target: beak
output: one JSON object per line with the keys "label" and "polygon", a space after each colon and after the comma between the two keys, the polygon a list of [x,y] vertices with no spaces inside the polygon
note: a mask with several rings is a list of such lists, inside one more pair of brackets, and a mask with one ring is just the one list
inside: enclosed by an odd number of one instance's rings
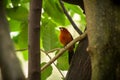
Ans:
{"label": "beak", "polygon": [[64,27],[59,27],[60,30],[64,29],[62,28]]}
{"label": "beak", "polygon": [[62,27],[59,27],[59,29],[62,29]]}

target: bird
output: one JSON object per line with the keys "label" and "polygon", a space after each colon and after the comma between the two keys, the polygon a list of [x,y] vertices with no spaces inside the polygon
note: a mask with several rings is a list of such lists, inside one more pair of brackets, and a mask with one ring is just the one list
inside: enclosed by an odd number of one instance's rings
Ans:
{"label": "bird", "polygon": [[[61,44],[65,47],[67,44],[73,40],[73,38],[71,34],[67,29],[63,27],[59,27],[60,31],[59,39]],[[68,50],[68,61],[70,65],[71,63],[71,61],[74,54],[74,49],[75,45],[72,45]]]}

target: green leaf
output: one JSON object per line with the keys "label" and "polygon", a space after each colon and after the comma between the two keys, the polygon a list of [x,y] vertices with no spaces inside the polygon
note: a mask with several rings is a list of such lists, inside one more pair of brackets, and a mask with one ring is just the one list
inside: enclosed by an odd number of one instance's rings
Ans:
{"label": "green leaf", "polygon": [[19,46],[19,48],[27,48],[28,46],[28,26],[27,22],[23,22],[22,24],[21,22],[21,30],[19,36],[18,42]]}
{"label": "green leaf", "polygon": [[13,19],[23,21],[23,20],[27,20],[28,18],[28,12],[26,8],[24,7],[20,7],[22,6],[15,8],[10,8],[6,9],[7,13],[8,16]]}
{"label": "green leaf", "polygon": [[43,21],[41,29],[41,35],[43,47],[46,51],[50,50],[59,46],[58,38],[56,34],[56,30],[55,27],[56,29],[56,24],[55,24],[50,20],[45,20],[47,19],[43,20]]}
{"label": "green leaf", "polygon": [[61,57],[57,59],[57,67],[62,70],[68,70],[69,66],[68,59],[68,52],[65,52]]}
{"label": "green leaf", "polygon": [[15,19],[10,19],[9,21],[10,31],[12,32],[16,31],[20,31],[20,23],[21,25],[20,21],[14,20]]}
{"label": "green leaf", "polygon": [[56,22],[62,25],[65,25],[66,19],[63,12],[60,7],[58,2],[56,1],[58,0],[44,0],[43,3],[43,8],[45,12],[46,13],[47,13],[49,17],[50,17]]}
{"label": "green leaf", "polygon": [[[45,69],[45,70],[41,72],[41,80],[47,80],[47,79],[52,73],[52,66],[50,66]],[[45,65],[47,63],[42,63],[41,66]]]}
{"label": "green leaf", "polygon": [[26,51],[22,51],[23,56],[24,60],[28,61],[28,50],[24,50]]}
{"label": "green leaf", "polygon": [[18,44],[18,40],[19,34],[18,35],[13,37],[12,40],[14,41],[15,45]]}
{"label": "green leaf", "polygon": [[79,22],[81,26],[80,27],[79,26],[80,30],[84,31],[86,24],[86,18],[84,14],[83,15],[83,11],[79,6],[73,5],[66,3],[65,2],[65,6],[68,11],[69,11],[71,16],[73,17],[74,14],[78,14],[79,15],[81,19],[80,18]]}
{"label": "green leaf", "polygon": [[66,3],[65,2],[65,6],[68,10],[69,11],[73,11],[71,12],[76,13],[80,15],[83,15],[83,13],[82,9],[78,6]]}

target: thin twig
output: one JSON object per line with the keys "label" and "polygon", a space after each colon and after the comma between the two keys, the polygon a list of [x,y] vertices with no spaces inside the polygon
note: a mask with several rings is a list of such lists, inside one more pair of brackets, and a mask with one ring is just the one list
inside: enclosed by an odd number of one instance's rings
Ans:
{"label": "thin twig", "polygon": [[80,30],[74,22],[68,13],[64,6],[64,2],[63,4],[62,0],[59,0],[61,6],[65,14],[72,25],[75,30],[80,34],[82,34],[82,30],[81,32]]}
{"label": "thin twig", "polygon": [[50,65],[57,59],[67,50],[69,49],[67,48],[69,48],[76,43],[76,42],[81,40],[86,37],[87,33],[86,30],[83,34],[73,40],[69,43],[68,42],[68,46],[67,44],[64,48],[61,48],[60,50],[54,58],[52,59],[46,64],[41,68],[41,72],[42,71]]}
{"label": "thin twig", "polygon": [[[63,78],[65,78],[61,71],[57,68],[57,65],[53,62],[54,65],[57,69]],[[49,54],[44,51],[44,50],[40,50],[43,52],[48,56],[51,61],[52,58],[48,55]],[[56,49],[56,48],[55,47],[55,49]]]}
{"label": "thin twig", "polygon": [[[59,51],[60,49],[61,48],[56,48],[54,49],[53,49],[49,51],[46,52],[47,54],[55,51]],[[18,49],[14,51],[23,51],[28,50],[28,48],[24,48],[22,49]],[[42,49],[39,50],[44,51]]]}
{"label": "thin twig", "polygon": [[16,50],[17,51],[23,51],[28,50],[28,48],[25,48]]}
{"label": "thin twig", "polygon": [[61,48],[56,48],[51,50],[46,52],[47,54],[55,51],[59,51],[60,49]]}

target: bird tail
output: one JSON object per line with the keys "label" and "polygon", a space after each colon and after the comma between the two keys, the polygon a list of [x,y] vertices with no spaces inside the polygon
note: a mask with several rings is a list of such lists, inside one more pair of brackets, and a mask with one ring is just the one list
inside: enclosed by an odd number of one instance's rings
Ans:
{"label": "bird tail", "polygon": [[74,50],[69,50],[68,53],[68,59],[70,65],[71,63],[71,61],[74,54]]}

